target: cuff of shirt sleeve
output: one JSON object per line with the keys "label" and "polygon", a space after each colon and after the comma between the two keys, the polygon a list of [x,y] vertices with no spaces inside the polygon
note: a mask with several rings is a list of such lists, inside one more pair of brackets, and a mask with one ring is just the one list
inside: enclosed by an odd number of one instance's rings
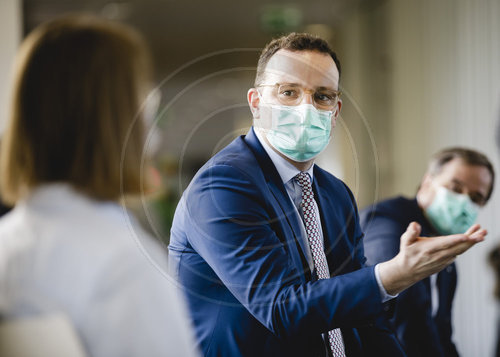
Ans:
{"label": "cuff of shirt sleeve", "polygon": [[378,285],[382,300],[382,303],[384,303],[388,301],[397,297],[398,295],[399,294],[393,295],[389,295],[382,284],[379,274],[379,264],[377,264],[374,269],[375,273],[376,280]]}

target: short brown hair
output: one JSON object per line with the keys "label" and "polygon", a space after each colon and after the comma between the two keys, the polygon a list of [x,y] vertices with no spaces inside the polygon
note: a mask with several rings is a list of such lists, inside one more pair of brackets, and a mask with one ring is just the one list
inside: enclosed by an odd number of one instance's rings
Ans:
{"label": "short brown hair", "polygon": [[490,189],[486,198],[486,203],[492,195],[495,178],[495,175],[493,166],[487,157],[483,154],[474,150],[461,147],[450,147],[442,150],[433,155],[429,163],[428,172],[431,175],[436,175],[440,173],[444,165],[454,159],[458,158],[464,161],[467,165],[476,166],[482,166],[487,168],[491,175],[492,179]]}
{"label": "short brown hair", "polygon": [[255,85],[261,85],[267,64],[272,56],[281,49],[292,51],[316,51],[322,53],[328,54],[331,56],[335,63],[339,73],[339,79],[340,81],[341,66],[336,54],[330,47],[328,43],[319,37],[305,33],[294,33],[296,32],[274,39],[269,43],[265,47],[261,53],[258,62],[256,73]]}
{"label": "short brown hair", "polygon": [[47,23],[34,30],[22,43],[16,62],[10,120],[0,149],[0,189],[4,200],[13,204],[38,184],[53,182],[68,182],[81,191],[101,200],[118,199],[122,194],[139,193],[141,188],[141,157],[144,137],[142,120],[137,120],[141,98],[145,94],[150,74],[150,59],[143,41],[137,32],[126,26],[87,15],[70,15]]}

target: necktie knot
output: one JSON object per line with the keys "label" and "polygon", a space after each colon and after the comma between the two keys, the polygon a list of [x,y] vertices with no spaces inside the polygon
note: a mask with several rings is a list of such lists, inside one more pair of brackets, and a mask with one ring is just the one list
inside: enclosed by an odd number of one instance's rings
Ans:
{"label": "necktie knot", "polygon": [[312,208],[312,204],[314,197],[310,178],[308,174],[304,172],[301,172],[295,176],[295,179],[298,184],[301,188],[302,192],[302,200],[301,204],[304,209],[305,207],[306,206],[311,206],[311,210]]}
{"label": "necktie knot", "polygon": [[296,181],[302,189],[306,189],[310,187],[311,187],[311,183],[309,175],[305,172],[301,172],[295,176],[295,179]]}

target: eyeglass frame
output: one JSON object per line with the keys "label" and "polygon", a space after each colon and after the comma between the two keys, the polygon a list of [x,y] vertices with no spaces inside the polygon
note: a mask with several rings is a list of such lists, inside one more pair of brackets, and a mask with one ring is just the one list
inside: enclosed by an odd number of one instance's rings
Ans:
{"label": "eyeglass frame", "polygon": [[[294,86],[300,88],[304,94],[308,93],[312,96],[312,101],[318,106],[326,108],[327,106],[316,103],[314,95],[317,91],[317,89],[315,90],[307,89],[298,84],[294,83],[276,83],[274,84],[261,84],[255,85],[255,88],[264,87],[276,87],[278,90],[280,86],[285,85],[289,85],[293,87]],[[334,92],[336,96],[335,101],[335,103],[331,105],[331,109],[333,109],[338,102],[342,93],[343,92],[339,90],[327,89],[330,91]],[[278,95],[277,97],[278,101],[283,104],[280,99]],[[303,94],[301,98],[300,97],[299,103],[303,98]],[[298,105],[300,104],[295,104]],[[296,105],[291,105],[294,106]]]}

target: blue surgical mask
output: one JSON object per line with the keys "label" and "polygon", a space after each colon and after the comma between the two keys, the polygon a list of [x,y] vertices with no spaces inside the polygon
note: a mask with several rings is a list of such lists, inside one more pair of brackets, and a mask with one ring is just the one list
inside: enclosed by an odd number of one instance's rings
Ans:
{"label": "blue surgical mask", "polygon": [[475,223],[479,210],[479,206],[471,201],[468,195],[456,193],[444,187],[440,186],[436,189],[436,194],[431,204],[425,211],[426,215],[430,222],[439,233],[444,235],[451,234],[462,234]]}
{"label": "blue surgical mask", "polygon": [[266,130],[266,136],[271,145],[282,154],[292,160],[299,162],[305,162],[315,157],[325,149],[329,142],[331,130],[332,111],[317,110],[312,104],[304,104],[296,106],[271,105],[272,125],[271,129]]}

